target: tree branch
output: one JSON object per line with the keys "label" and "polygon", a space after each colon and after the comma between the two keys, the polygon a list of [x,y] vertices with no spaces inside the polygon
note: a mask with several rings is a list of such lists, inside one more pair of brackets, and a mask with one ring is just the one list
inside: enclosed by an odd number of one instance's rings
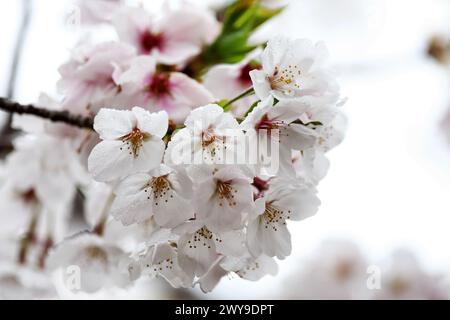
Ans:
{"label": "tree branch", "polygon": [[59,122],[63,123],[80,128],[93,130],[93,126],[94,120],[90,117],[86,117],[72,114],[67,111],[55,111],[37,107],[33,105],[23,105],[6,98],[0,98],[0,110],[15,114],[24,115],[31,115],[35,116],[55,122]]}

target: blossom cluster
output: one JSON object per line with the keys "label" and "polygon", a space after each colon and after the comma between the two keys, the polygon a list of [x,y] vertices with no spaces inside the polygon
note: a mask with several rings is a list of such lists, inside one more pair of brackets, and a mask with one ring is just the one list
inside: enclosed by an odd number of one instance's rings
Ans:
{"label": "blossom cluster", "polygon": [[[277,272],[276,258],[283,259],[291,254],[292,247],[289,229],[292,221],[301,221],[317,213],[320,203],[316,187],[326,174],[329,164],[325,154],[342,141],[347,121],[338,107],[342,104],[334,74],[326,67],[327,51],[323,44],[304,40],[293,40],[278,36],[269,40],[266,46],[250,45],[247,38],[262,23],[279,12],[258,1],[235,2],[226,7],[222,18],[207,9],[185,4],[175,8],[167,7],[155,14],[114,1],[108,4],[108,13],[101,22],[110,25],[116,32],[118,40],[104,43],[84,43],[74,49],[71,59],[58,70],[62,76],[57,86],[64,98],[56,102],[43,94],[39,103],[49,108],[94,117],[94,132],[38,120],[29,116],[15,116],[15,126],[29,133],[7,160],[3,188],[12,203],[21,203],[23,220],[38,221],[24,233],[20,248],[28,254],[19,259],[22,266],[34,258],[46,271],[77,265],[81,270],[81,289],[92,293],[106,286],[126,286],[143,276],[162,277],[174,287],[191,287],[198,284],[205,293],[211,291],[224,276],[231,273],[252,281]],[[74,200],[82,204],[89,229],[62,240],[75,229],[68,223]],[[245,25],[236,26],[236,19]],[[98,1],[103,6],[109,1]],[[243,30],[248,30],[242,40]]]}

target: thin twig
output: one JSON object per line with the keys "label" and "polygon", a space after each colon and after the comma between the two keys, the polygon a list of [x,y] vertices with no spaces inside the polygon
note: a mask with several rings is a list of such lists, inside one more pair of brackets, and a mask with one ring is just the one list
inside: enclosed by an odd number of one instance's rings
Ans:
{"label": "thin twig", "polygon": [[33,105],[23,105],[6,98],[0,98],[0,109],[7,112],[22,115],[31,115],[35,116],[55,122],[60,122],[64,123],[81,128],[93,130],[93,126],[94,120],[90,117],[86,117],[78,115],[74,115],[67,111],[55,111],[37,107]]}
{"label": "thin twig", "polygon": [[237,101],[246,97],[254,94],[255,92],[253,87],[250,88],[238,96],[229,101],[224,105],[221,107],[226,111],[228,111],[229,107],[231,107],[233,103],[237,102]]}

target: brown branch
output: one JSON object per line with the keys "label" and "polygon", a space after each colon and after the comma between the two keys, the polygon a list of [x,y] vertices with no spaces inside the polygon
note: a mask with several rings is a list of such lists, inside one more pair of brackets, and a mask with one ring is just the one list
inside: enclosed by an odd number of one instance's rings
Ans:
{"label": "brown branch", "polygon": [[94,120],[90,117],[86,117],[79,115],[74,115],[67,111],[59,111],[49,110],[44,108],[40,108],[33,105],[23,105],[5,98],[0,98],[0,109],[7,112],[22,115],[31,115],[35,116],[55,122],[59,122],[63,123],[80,128],[93,130],[93,126]]}

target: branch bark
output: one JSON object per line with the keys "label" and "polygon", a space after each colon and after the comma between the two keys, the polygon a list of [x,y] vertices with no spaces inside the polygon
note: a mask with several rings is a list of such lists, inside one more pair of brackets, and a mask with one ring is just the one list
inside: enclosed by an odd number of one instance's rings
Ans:
{"label": "branch bark", "polygon": [[31,115],[35,116],[55,122],[59,122],[63,123],[80,128],[93,130],[94,119],[90,117],[86,117],[78,115],[74,115],[67,111],[55,111],[37,107],[33,105],[23,105],[6,98],[0,98],[0,110],[2,110],[13,114],[26,115]]}

